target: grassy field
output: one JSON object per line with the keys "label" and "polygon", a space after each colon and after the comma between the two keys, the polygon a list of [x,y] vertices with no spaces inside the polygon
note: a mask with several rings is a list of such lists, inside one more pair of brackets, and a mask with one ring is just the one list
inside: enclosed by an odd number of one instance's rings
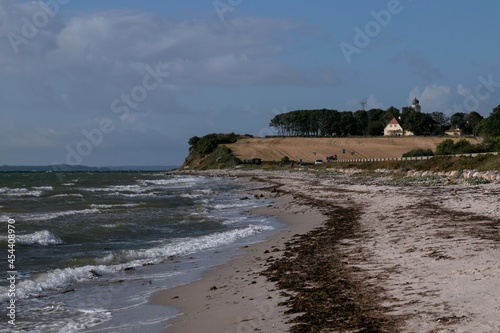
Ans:
{"label": "grassy field", "polygon": [[[311,162],[317,159],[326,160],[326,156],[337,155],[339,159],[380,158],[384,158],[400,157],[405,153],[417,148],[426,148],[435,151],[437,144],[450,137],[372,137],[330,138],[307,138],[292,137],[288,138],[247,138],[238,140],[236,143],[227,145],[238,158],[243,159],[260,158],[264,161],[279,161],[282,157],[287,156],[292,160],[297,161],[301,159],[305,162]],[[465,138],[473,144],[479,144],[478,140],[474,138]],[[342,154],[342,149],[345,149],[345,154]],[[452,138],[458,140],[461,138]]]}

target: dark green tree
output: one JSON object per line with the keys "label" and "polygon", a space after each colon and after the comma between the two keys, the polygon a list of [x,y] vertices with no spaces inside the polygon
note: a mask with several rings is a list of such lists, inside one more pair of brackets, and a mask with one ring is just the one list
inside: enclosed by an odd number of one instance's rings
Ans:
{"label": "dark green tree", "polygon": [[340,136],[344,137],[354,135],[357,129],[357,124],[352,112],[349,112],[345,111],[340,114],[339,127],[340,131]]}
{"label": "dark green tree", "polygon": [[194,146],[200,141],[200,137],[196,136],[194,136],[189,139],[188,143],[190,146]]}
{"label": "dark green tree", "polygon": [[386,110],[384,115],[383,118],[384,123],[386,124],[391,120],[394,118],[399,119],[400,115],[401,115],[400,110],[392,106]]}
{"label": "dark green tree", "polygon": [[358,135],[367,135],[368,133],[368,122],[369,124],[368,113],[364,110],[359,110],[354,113],[354,118],[356,119],[358,128],[359,128],[359,132]]}
{"label": "dark green tree", "polygon": [[384,114],[385,114],[384,110],[376,108],[377,109],[371,109],[367,112],[368,114],[368,118],[369,122],[381,120],[383,120]]}
{"label": "dark green tree", "polygon": [[479,133],[483,136],[490,138],[499,137],[500,135],[500,105],[498,105],[498,106],[494,108],[491,114],[485,119],[481,122],[482,124],[481,128],[482,133]]}
{"label": "dark green tree", "polygon": [[474,111],[467,114],[464,118],[466,125],[467,123],[467,128],[469,131],[468,135],[469,134],[473,134],[471,135],[477,136],[477,128],[479,124],[484,118],[478,113]]}
{"label": "dark green tree", "polygon": [[382,122],[383,121],[373,121],[369,123],[367,127],[367,134],[371,136],[379,136],[383,135],[385,126]]}
{"label": "dark green tree", "polygon": [[443,127],[448,126],[450,122],[450,118],[445,115],[444,113],[440,112],[432,112],[431,115],[432,119],[438,124]]}
{"label": "dark green tree", "polygon": [[409,130],[416,135],[429,135],[434,133],[436,123],[435,123],[430,114],[413,111],[409,111],[405,114],[407,115],[403,114],[403,122],[402,126],[405,130]]}
{"label": "dark green tree", "polygon": [[457,112],[450,117],[450,124],[452,128],[464,129],[466,123],[465,121],[465,117],[466,115],[465,113]]}

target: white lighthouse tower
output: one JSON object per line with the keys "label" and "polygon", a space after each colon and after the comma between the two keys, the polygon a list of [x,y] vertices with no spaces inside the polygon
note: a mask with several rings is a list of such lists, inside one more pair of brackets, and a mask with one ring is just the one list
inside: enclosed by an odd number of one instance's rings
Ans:
{"label": "white lighthouse tower", "polygon": [[421,111],[421,107],[419,103],[419,100],[416,98],[415,97],[412,103],[411,108],[416,111],[419,112]]}

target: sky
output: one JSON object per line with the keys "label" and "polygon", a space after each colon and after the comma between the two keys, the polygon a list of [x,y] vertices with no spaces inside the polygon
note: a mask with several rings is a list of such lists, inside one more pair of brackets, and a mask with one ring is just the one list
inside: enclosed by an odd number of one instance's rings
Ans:
{"label": "sky", "polygon": [[81,164],[93,166],[144,165],[181,165],[188,153],[188,138],[207,134],[232,132],[260,136],[275,134],[268,122],[277,114],[299,109],[326,108],[352,112],[361,108],[360,101],[366,99],[366,109],[408,106],[415,97],[419,99],[423,112],[442,112],[449,116],[456,112],[476,111],[487,117],[500,102],[500,46],[498,42],[500,2],[496,0],[475,1],[455,0],[406,0],[360,1],[320,0],[313,1],[285,0],[195,0],[189,1],[71,0],[21,1],[0,0],[0,164],[19,165]]}

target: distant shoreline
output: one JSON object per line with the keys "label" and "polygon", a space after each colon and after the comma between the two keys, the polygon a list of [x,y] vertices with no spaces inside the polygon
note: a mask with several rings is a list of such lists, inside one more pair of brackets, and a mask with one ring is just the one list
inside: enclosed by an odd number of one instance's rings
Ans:
{"label": "distant shoreline", "polygon": [[90,172],[88,171],[97,172],[132,171],[171,171],[178,168],[178,166],[114,166],[96,167],[80,165],[57,165],[35,166],[9,165],[0,166],[0,172]]}

